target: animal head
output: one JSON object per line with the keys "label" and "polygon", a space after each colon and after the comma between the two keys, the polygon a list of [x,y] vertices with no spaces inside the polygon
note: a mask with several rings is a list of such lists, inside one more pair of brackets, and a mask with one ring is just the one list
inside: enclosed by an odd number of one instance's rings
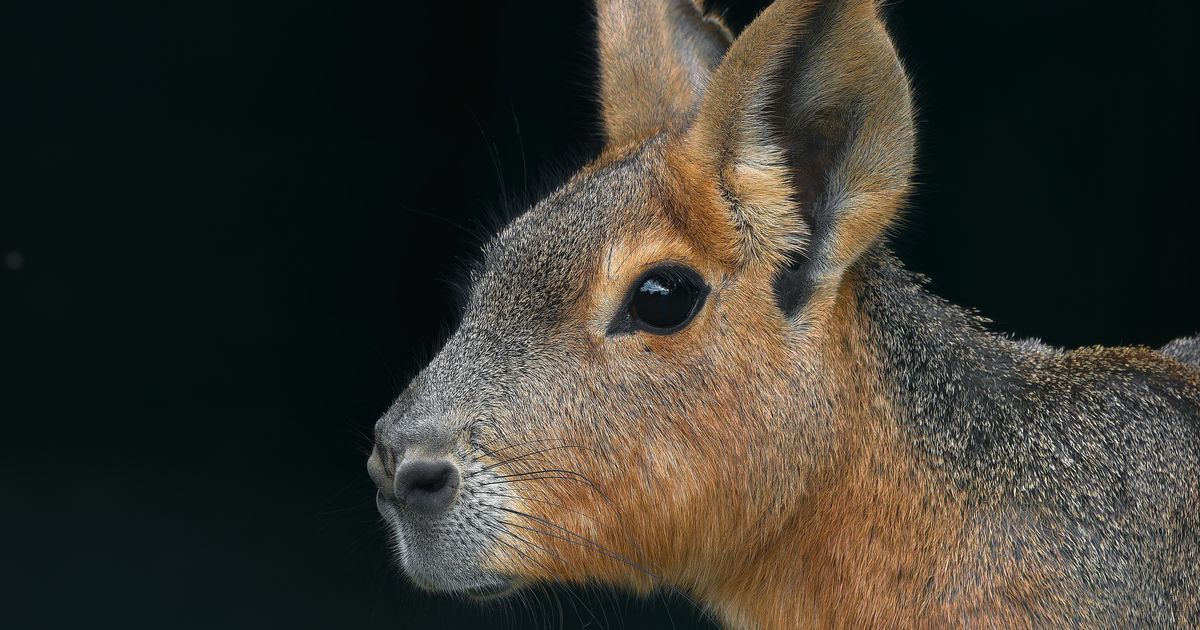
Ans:
{"label": "animal head", "polygon": [[856,379],[837,358],[854,351],[854,330],[842,307],[856,260],[885,234],[908,190],[914,150],[911,102],[905,74],[873,0],[778,0],[735,39],[724,25],[688,0],[598,0],[600,92],[606,145],[598,158],[492,238],[472,279],[465,315],[457,330],[379,422],[369,469],[379,488],[379,507],[390,527],[401,566],[416,584],[430,589],[486,596],[545,581],[600,583],[644,590],[662,582],[699,591],[735,575],[804,502],[805,489],[837,446],[843,385]]}

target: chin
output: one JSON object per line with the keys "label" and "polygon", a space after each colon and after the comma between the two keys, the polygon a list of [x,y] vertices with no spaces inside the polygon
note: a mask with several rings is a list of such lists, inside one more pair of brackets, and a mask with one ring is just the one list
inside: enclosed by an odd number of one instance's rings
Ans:
{"label": "chin", "polygon": [[520,588],[518,581],[500,573],[480,568],[464,571],[460,566],[450,571],[444,569],[452,567],[442,567],[402,560],[401,564],[404,573],[414,585],[429,592],[453,595],[461,595],[477,600],[489,600],[503,597],[512,593]]}
{"label": "chin", "polygon": [[380,508],[389,526],[397,554],[397,559],[402,571],[416,587],[431,592],[465,596],[481,600],[501,597],[519,589],[518,580],[486,567],[484,563],[493,542],[489,537],[478,533],[478,529],[454,517],[434,520],[411,519],[393,507],[382,502]]}

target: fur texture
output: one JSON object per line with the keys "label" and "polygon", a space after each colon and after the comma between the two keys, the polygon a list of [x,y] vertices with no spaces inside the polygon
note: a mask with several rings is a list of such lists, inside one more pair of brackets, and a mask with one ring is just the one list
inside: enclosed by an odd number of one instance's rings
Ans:
{"label": "fur texture", "polygon": [[[597,583],[639,591],[670,587],[689,594],[732,628],[994,625],[1003,627],[1199,625],[1200,609],[1200,340],[1179,340],[1163,348],[1089,348],[1067,351],[991,333],[970,313],[932,296],[886,249],[886,236],[908,192],[915,143],[908,80],[871,0],[778,0],[735,40],[719,21],[684,0],[602,0],[598,6],[601,94],[608,146],[596,160],[502,231],[486,248],[460,327],[378,424],[369,470],[380,486],[380,509],[392,527],[400,563],[415,583],[437,590],[492,596],[542,582]],[[673,335],[610,331],[636,278],[664,261],[693,268],[712,290],[692,322]],[[442,514],[417,514],[396,501],[392,486],[397,464],[411,457],[447,457],[463,471],[454,502]]]}

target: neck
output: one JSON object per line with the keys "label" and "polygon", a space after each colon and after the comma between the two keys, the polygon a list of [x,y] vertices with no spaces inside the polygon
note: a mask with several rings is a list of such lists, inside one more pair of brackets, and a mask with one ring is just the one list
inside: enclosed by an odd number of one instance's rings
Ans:
{"label": "neck", "polygon": [[[820,326],[830,332],[822,336],[823,372],[830,375],[825,389],[830,400],[833,455],[814,475],[808,490],[786,523],[738,575],[710,595],[718,613],[730,627],[783,628],[836,625],[889,626],[919,623],[949,623],[963,618],[962,611],[988,603],[963,594],[958,586],[968,580],[989,581],[981,572],[977,516],[967,507],[972,501],[945,468],[931,463],[943,456],[932,444],[956,444],[956,440],[940,440],[947,431],[964,430],[953,422],[958,397],[977,395],[969,389],[997,390],[986,375],[975,372],[965,379],[950,366],[974,365],[963,357],[985,354],[1001,362],[1006,342],[982,330],[977,321],[963,311],[927,293],[886,251],[872,254],[849,273]],[[993,621],[1008,617],[994,610],[990,614]]]}

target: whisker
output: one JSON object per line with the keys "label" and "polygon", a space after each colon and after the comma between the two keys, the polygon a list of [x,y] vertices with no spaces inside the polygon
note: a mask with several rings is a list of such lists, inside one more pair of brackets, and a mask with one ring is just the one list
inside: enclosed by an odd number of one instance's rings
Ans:
{"label": "whisker", "polygon": [[571,476],[586,480],[587,477],[577,472],[564,469],[552,468],[498,475],[492,475],[496,479],[506,479],[532,475],[551,474],[559,474]]}
{"label": "whisker", "polygon": [[[660,576],[642,565],[610,549],[576,533],[567,531],[572,535],[577,537],[584,542],[581,542],[549,532],[500,519],[500,523],[574,544],[586,549],[591,549],[640,572],[653,579],[659,587],[663,587],[680,596],[693,605],[702,608],[697,602],[686,593],[672,586]],[[537,521],[544,521],[535,517],[531,517]],[[522,515],[528,518],[531,515]]]}
{"label": "whisker", "polygon": [[559,475],[564,479],[574,479],[587,485],[602,498],[611,505],[615,505],[611,499],[591,479],[584,475],[575,471],[563,469],[545,469],[541,470],[495,476],[499,481],[486,484],[523,481],[527,478],[541,479],[542,478],[554,478],[552,477],[543,477],[543,475]]}
{"label": "whisker", "polygon": [[483,450],[490,456],[495,456],[495,454],[518,447],[547,442],[566,442],[566,440],[561,438],[547,438],[528,440],[521,442],[510,444],[498,449],[487,449],[486,446],[500,441],[504,438],[496,438],[477,447]]}
{"label": "whisker", "polygon": [[576,540],[539,529],[518,524],[510,521],[500,520],[499,522],[507,526],[514,527],[577,545],[583,548],[593,550],[639,571],[656,580],[662,580],[659,576],[631,560],[619,554],[576,534],[582,540]]}
{"label": "whisker", "polygon": [[[558,562],[565,562],[561,555],[511,530],[515,529],[557,540],[599,553],[652,579],[656,587],[657,596],[666,602],[666,594],[677,594],[708,619],[710,613],[687,593],[673,586],[646,565],[561,525],[522,511],[497,505],[487,504],[491,508],[511,514],[518,518],[527,519],[529,525],[504,519],[499,519],[500,527],[488,522],[489,529],[540,550]],[[616,505],[592,479],[577,471],[559,467],[547,467],[534,470],[489,475],[490,479],[476,484],[478,494],[521,501],[532,501],[560,509],[596,524],[601,524],[596,518],[541,497],[519,495],[482,488],[490,486],[553,480],[568,480],[585,484],[606,502],[619,523],[625,521],[624,516]],[[485,456],[495,459],[464,478],[483,477],[482,473],[525,461],[540,462],[545,460],[538,456],[561,450],[576,449],[602,456],[596,449],[572,443],[560,438],[540,438],[507,443],[508,436],[498,437],[476,447],[484,455],[472,457],[473,461],[484,463]],[[522,447],[533,448],[524,454],[498,456]],[[503,541],[506,547],[534,562],[509,542]],[[583,600],[579,599],[595,622],[601,622]],[[639,556],[643,554],[635,541],[629,540],[629,545]],[[607,626],[608,616],[601,605],[604,620]],[[580,598],[569,590],[570,595]]]}
{"label": "whisker", "polygon": [[479,470],[473,472],[467,478],[509,463],[520,461],[528,457],[557,450],[572,448],[586,449],[586,447],[570,444],[566,444],[537,450],[521,455],[487,465]]}
{"label": "whisker", "polygon": [[597,524],[602,524],[598,520],[591,516],[551,501],[542,498],[521,496],[504,493],[489,491],[482,491],[474,493],[476,494],[500,497],[518,500],[525,500],[534,501],[552,506],[589,520]]}
{"label": "whisker", "polygon": [[[542,545],[533,542],[513,532],[489,522],[483,522],[481,524],[500,534],[507,535],[548,555],[559,562],[566,563],[565,559],[560,555]],[[528,560],[542,567],[547,573],[552,575],[557,573],[554,568],[533,558],[517,547],[497,537],[496,541],[504,545]],[[600,623],[585,601],[566,587],[566,592],[580,603],[596,623]],[[578,617],[578,608],[575,608]],[[477,526],[476,531],[480,531]]]}
{"label": "whisker", "polygon": [[587,479],[572,476],[560,475],[540,475],[536,476],[505,479],[496,481],[484,482],[477,485],[482,486],[486,486],[497,485],[544,480],[564,480],[573,481],[585,484],[594,490],[607,500],[607,498]]}

